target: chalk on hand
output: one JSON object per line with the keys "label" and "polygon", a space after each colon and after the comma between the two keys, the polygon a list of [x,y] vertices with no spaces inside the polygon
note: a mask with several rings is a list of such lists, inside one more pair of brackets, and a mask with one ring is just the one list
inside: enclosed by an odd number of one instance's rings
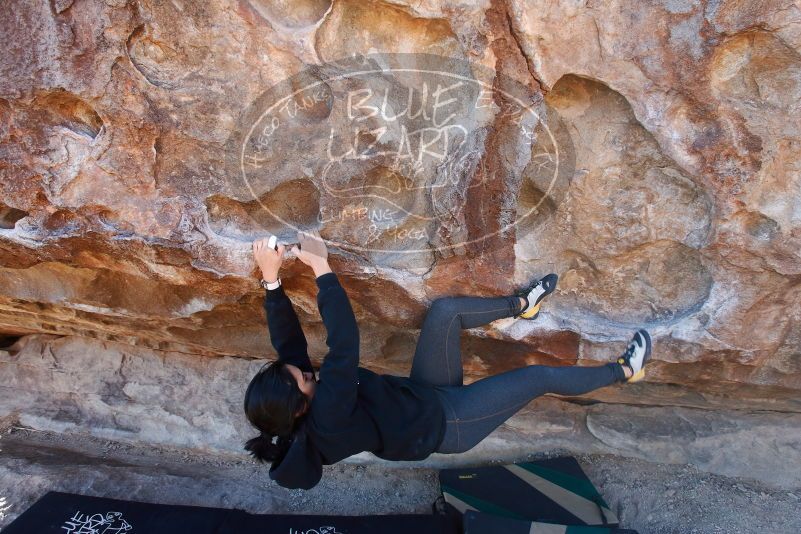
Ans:
{"label": "chalk on hand", "polygon": [[269,239],[268,243],[268,247],[277,250],[277,237],[273,234]]}

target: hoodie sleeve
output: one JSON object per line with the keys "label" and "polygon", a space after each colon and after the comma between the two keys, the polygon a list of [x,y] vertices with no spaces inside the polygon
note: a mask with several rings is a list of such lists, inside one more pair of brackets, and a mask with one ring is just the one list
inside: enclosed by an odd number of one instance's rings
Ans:
{"label": "hoodie sleeve", "polygon": [[355,408],[357,396],[359,353],[359,331],[349,299],[336,274],[330,272],[319,276],[316,280],[319,290],[317,297],[318,306],[327,332],[326,343],[329,349],[320,368],[319,381],[315,395],[312,414],[318,426],[325,428],[336,427],[340,421],[349,417]]}
{"label": "hoodie sleeve", "polygon": [[278,360],[294,365],[306,372],[314,372],[307,351],[307,341],[301,328],[297,315],[289,298],[284,292],[283,285],[273,290],[266,290],[264,301],[264,308],[266,313],[270,340],[278,355]]}

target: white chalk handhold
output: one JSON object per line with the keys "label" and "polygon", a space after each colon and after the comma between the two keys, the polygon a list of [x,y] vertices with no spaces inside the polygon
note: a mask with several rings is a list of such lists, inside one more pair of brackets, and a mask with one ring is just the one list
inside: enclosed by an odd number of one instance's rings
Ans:
{"label": "white chalk handhold", "polygon": [[277,237],[274,235],[270,237],[268,243],[268,247],[272,249],[277,249],[276,242],[277,244]]}

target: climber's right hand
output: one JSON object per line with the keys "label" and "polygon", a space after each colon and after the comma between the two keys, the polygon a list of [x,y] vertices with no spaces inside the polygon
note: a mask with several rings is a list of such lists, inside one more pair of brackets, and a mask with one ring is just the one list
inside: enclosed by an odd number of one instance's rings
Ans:
{"label": "climber's right hand", "polygon": [[311,232],[302,232],[300,230],[297,234],[298,240],[298,245],[294,245],[291,250],[303,263],[311,267],[317,273],[328,269],[328,252],[325,243],[316,230]]}

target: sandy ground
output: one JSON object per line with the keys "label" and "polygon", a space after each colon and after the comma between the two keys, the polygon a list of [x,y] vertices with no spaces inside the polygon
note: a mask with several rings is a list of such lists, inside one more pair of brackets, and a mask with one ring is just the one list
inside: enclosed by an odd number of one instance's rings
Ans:
{"label": "sandy ground", "polygon": [[[287,490],[270,482],[266,468],[245,457],[216,455],[142,446],[134,446],[92,438],[83,438],[11,428],[3,431],[0,440],[0,528],[5,526],[47,491],[54,490],[143,501],[243,509],[255,513],[343,514],[428,513],[438,493],[436,470],[342,463],[326,467],[322,482],[310,491]],[[801,491],[772,491],[750,480],[723,477],[700,472],[692,467],[659,464],[605,455],[579,456],[579,462],[619,516],[624,527],[636,529],[641,533],[746,533],[801,533]]]}

